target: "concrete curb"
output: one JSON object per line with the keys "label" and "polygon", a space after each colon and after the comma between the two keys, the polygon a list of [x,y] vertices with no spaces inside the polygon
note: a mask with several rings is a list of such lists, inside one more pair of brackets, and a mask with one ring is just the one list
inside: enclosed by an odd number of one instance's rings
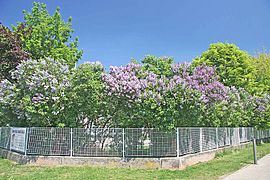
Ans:
{"label": "concrete curb", "polygon": [[20,164],[25,164],[43,166],[71,166],[84,165],[104,167],[119,167],[128,168],[151,169],[176,169],[174,170],[184,169],[189,166],[199,163],[209,161],[215,158],[216,153],[234,149],[240,149],[244,148],[250,144],[249,141],[248,143],[244,143],[237,146],[229,146],[217,149],[210,150],[202,153],[190,154],[178,157],[156,158],[127,158],[123,159],[119,157],[80,157],[72,156],[74,157],[66,156],[44,156],[24,155],[14,152],[9,151],[4,149],[0,149],[0,157],[2,157],[16,162]]}

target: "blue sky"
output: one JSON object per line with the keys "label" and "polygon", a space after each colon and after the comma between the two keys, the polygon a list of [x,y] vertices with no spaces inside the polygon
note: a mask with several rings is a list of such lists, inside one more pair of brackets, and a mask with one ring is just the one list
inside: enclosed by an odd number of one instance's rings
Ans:
{"label": "blue sky", "polygon": [[[126,65],[132,57],[140,61],[144,56],[149,54],[159,56],[172,56],[179,62],[190,61],[208,48],[209,44],[217,42],[222,42],[235,43],[242,49],[247,51],[251,54],[263,49],[269,50],[270,40],[270,0],[225,0],[221,1],[213,0],[166,0],[116,0],[112,1],[104,0],[51,0],[49,1],[38,1],[46,3],[50,13],[54,12],[57,6],[60,6],[62,15],[65,21],[71,15],[73,19],[74,36],[78,36],[80,48],[84,50],[84,54],[80,62],[87,61],[101,61],[105,66],[114,65]],[[4,25],[9,26],[23,19],[22,10],[30,11],[33,1],[27,0],[0,0],[0,20]]]}

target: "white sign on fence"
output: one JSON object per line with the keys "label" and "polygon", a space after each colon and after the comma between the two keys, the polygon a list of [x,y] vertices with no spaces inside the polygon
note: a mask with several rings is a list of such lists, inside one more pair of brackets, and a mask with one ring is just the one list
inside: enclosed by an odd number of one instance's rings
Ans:
{"label": "white sign on fence", "polygon": [[26,128],[11,128],[11,142],[10,146],[11,150],[13,150],[21,152],[25,152],[25,147],[26,149],[25,145],[26,135]]}

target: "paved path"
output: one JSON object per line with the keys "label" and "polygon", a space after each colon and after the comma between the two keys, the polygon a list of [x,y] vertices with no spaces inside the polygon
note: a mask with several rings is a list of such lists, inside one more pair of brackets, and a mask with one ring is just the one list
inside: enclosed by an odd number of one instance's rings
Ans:
{"label": "paved path", "polygon": [[258,161],[258,165],[255,165],[253,164],[243,168],[230,175],[226,176],[223,180],[270,180],[270,154],[269,154],[265,156]]}

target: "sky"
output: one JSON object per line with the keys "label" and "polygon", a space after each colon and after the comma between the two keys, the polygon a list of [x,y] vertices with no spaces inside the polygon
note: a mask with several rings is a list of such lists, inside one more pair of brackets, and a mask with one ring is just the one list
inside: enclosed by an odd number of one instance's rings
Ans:
{"label": "sky", "polygon": [[[142,60],[145,55],[166,56],[174,57],[175,61],[180,62],[185,62],[190,61],[208,48],[211,43],[221,42],[234,43],[242,49],[252,54],[263,49],[269,50],[270,42],[270,0],[225,0],[221,1],[215,0],[120,0],[46,0],[39,0],[47,5],[48,11],[52,14],[58,5],[62,16],[65,21],[71,16],[74,32],[73,37],[79,36],[79,48],[84,50],[83,58],[78,62],[81,63],[88,61],[99,61],[106,66],[115,65],[125,65],[133,58],[137,60]],[[33,5],[31,0],[0,0],[0,22],[7,26],[23,20],[23,10],[30,11]]]}

